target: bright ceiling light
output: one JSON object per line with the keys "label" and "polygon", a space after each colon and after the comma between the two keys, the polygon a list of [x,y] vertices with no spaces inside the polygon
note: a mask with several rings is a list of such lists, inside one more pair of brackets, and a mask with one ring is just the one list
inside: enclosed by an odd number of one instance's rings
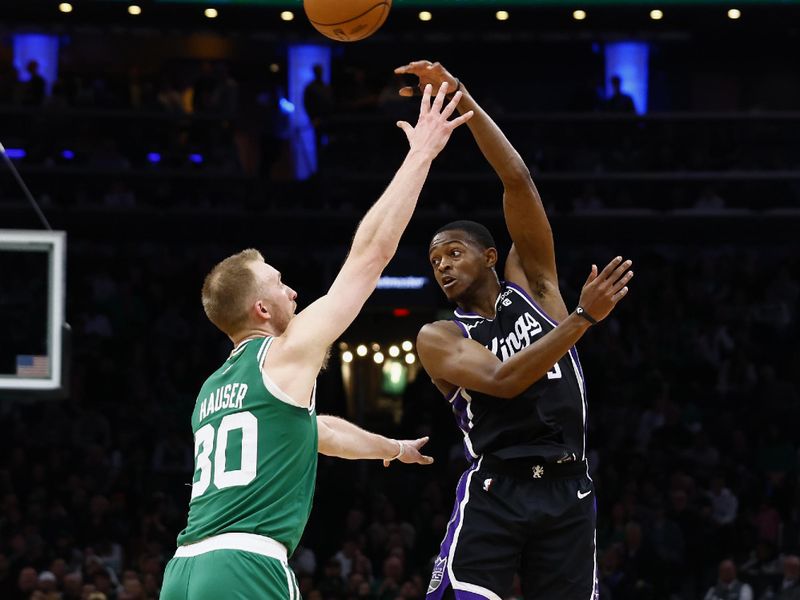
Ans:
{"label": "bright ceiling light", "polygon": [[64,13],[69,13],[73,11],[73,5],[67,2],[63,2],[59,4],[59,10]]}
{"label": "bright ceiling light", "polygon": [[208,8],[204,10],[204,14],[207,18],[212,19],[217,17],[219,13],[218,13],[217,9],[213,8]]}
{"label": "bright ceiling light", "polygon": [[285,10],[287,11],[282,11],[280,14],[280,18],[284,21],[292,21],[294,18],[294,13],[291,11]]}
{"label": "bright ceiling light", "polygon": [[580,10],[575,10],[572,15],[575,20],[579,20],[579,21],[587,19],[587,15],[586,11],[582,10],[578,9]]}
{"label": "bright ceiling light", "polygon": [[735,20],[740,18],[741,16],[741,11],[738,9],[733,8],[728,10],[727,15],[730,19],[734,19]]}
{"label": "bright ceiling light", "polygon": [[428,11],[421,11],[418,16],[419,20],[427,22],[427,21],[431,21],[432,17],[432,13]]}
{"label": "bright ceiling light", "polygon": [[358,356],[362,357],[366,356],[367,352],[368,351],[366,346],[362,344],[357,347],[356,352]]}
{"label": "bright ceiling light", "polygon": [[662,19],[664,15],[663,11],[662,11],[658,9],[654,9],[650,11],[650,18],[653,20],[660,20]]}
{"label": "bright ceiling light", "polygon": [[505,21],[509,19],[509,12],[504,10],[500,10],[495,13],[496,20],[501,21]]}
{"label": "bright ceiling light", "polygon": [[135,5],[130,5],[128,8],[128,13],[131,15],[136,16],[141,14],[142,10],[140,6],[133,4]]}

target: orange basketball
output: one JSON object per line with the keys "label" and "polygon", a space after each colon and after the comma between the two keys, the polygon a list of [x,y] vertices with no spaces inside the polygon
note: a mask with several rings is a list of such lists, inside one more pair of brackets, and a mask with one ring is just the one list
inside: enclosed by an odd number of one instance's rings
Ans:
{"label": "orange basketball", "polygon": [[315,29],[327,37],[337,41],[350,42],[364,39],[376,32],[384,23],[389,13],[392,4],[392,0],[304,0],[304,9],[309,20]]}

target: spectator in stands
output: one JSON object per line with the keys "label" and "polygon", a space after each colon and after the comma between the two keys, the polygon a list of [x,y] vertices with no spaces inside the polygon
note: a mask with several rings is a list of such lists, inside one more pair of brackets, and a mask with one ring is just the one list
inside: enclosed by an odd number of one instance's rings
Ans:
{"label": "spectator in stands", "polygon": [[783,563],[783,579],[776,585],[769,587],[762,596],[760,600],[800,600],[800,557],[793,555],[789,555],[784,558]]}
{"label": "spectator in stands", "polygon": [[26,106],[41,106],[44,102],[46,91],[46,84],[45,80],[39,72],[40,65],[36,60],[32,60],[27,63],[26,69],[29,75],[28,81],[24,82],[22,90],[22,104]]}
{"label": "spectator in stands", "polygon": [[636,111],[632,96],[622,91],[622,78],[618,75],[613,75],[610,80],[611,85],[613,90],[611,95],[607,98],[604,107],[605,111],[623,113],[633,113]]}
{"label": "spectator in stands", "polygon": [[735,566],[732,560],[724,560],[719,564],[718,575],[718,580],[717,584],[709,589],[704,597],[704,600],[753,600],[753,593],[752,589],[749,585],[738,580]]}

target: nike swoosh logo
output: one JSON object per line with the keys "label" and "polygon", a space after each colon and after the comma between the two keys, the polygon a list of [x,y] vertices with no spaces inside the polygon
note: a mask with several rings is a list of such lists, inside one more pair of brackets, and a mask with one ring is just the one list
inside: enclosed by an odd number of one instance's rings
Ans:
{"label": "nike swoosh logo", "polygon": [[581,500],[591,494],[591,490],[583,493],[579,490],[577,492],[577,496],[579,500]]}

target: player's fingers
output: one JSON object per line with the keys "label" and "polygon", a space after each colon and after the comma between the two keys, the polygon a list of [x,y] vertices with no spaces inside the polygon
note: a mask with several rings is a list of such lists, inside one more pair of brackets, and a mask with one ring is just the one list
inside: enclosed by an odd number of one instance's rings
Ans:
{"label": "player's fingers", "polygon": [[433,457],[425,455],[420,455],[420,459],[422,459],[418,461],[418,464],[432,464],[434,461]]}
{"label": "player's fingers", "polygon": [[384,459],[383,462],[383,466],[385,467],[389,467],[392,461]]}
{"label": "player's fingers", "polygon": [[398,91],[399,95],[406,97],[412,97],[419,94],[417,88],[410,86],[405,86]]}
{"label": "player's fingers", "polygon": [[613,285],[612,290],[615,293],[625,286],[632,278],[635,272],[629,271],[624,275]]}
{"label": "player's fingers", "polygon": [[474,115],[474,111],[470,110],[462,115],[448,122],[453,130],[454,129],[462,125],[471,119]]}
{"label": "player's fingers", "polygon": [[616,282],[632,265],[632,260],[625,260],[613,271],[609,278],[612,282]]}
{"label": "player's fingers", "polygon": [[404,121],[397,121],[396,126],[403,130],[409,140],[414,130],[413,126],[411,126],[408,122]]}
{"label": "player's fingers", "polygon": [[453,114],[456,109],[458,104],[463,96],[461,91],[455,93],[449,103],[443,109],[442,113],[445,118],[449,118]]}
{"label": "player's fingers", "polygon": [[612,296],[612,301],[615,305],[618,302],[628,294],[629,288],[625,286]]}
{"label": "player's fingers", "polygon": [[438,114],[442,112],[442,108],[444,104],[445,97],[449,86],[448,82],[442,82],[439,87],[434,100],[432,109]]}
{"label": "player's fingers", "polygon": [[432,85],[427,83],[424,88],[423,95],[420,108],[420,116],[427,114],[431,109],[431,105]]}
{"label": "player's fingers", "polygon": [[422,448],[429,440],[429,436],[425,436],[425,437],[417,439],[412,442],[412,445],[418,450]]}
{"label": "player's fingers", "polygon": [[608,263],[608,264],[599,275],[601,277],[606,280],[622,261],[622,256],[618,256]]}
{"label": "player's fingers", "polygon": [[593,263],[590,272],[584,285],[585,286],[589,284],[597,278],[597,266]]}

